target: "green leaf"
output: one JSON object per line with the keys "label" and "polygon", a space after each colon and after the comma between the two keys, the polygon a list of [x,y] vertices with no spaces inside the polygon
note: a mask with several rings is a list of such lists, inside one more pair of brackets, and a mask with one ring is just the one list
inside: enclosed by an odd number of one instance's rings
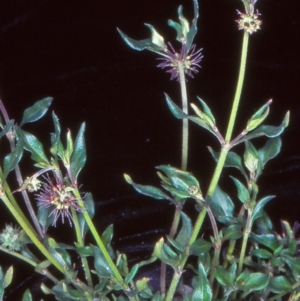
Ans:
{"label": "green leaf", "polygon": [[14,270],[12,265],[6,272],[3,280],[3,288],[5,288],[9,286],[11,284],[13,276],[13,272]]}
{"label": "green leaf", "polygon": [[164,41],[164,38],[159,34],[158,33],[152,25],[148,24],[145,23],[145,27],[146,25],[150,30],[152,35],[151,39],[152,43],[158,46],[159,48],[164,49],[167,47]]}
{"label": "green leaf", "polygon": [[159,46],[153,43],[151,39],[137,40],[131,38],[124,33],[119,29],[117,28],[118,31],[122,38],[128,46],[134,49],[134,50],[141,51],[146,49],[153,52],[160,54],[160,55],[164,53],[164,49],[163,49]]}
{"label": "green leaf", "polygon": [[209,117],[213,125],[214,123],[215,125],[215,118],[207,104],[199,97],[197,95],[197,98],[202,105],[204,113]]}
{"label": "green leaf", "polygon": [[200,263],[198,267],[198,279],[197,284],[194,288],[192,296],[192,301],[211,301],[212,299],[212,291],[204,268],[202,264]]}
{"label": "green leaf", "polygon": [[160,200],[165,199],[170,200],[170,197],[166,194],[160,189],[152,186],[146,185],[142,185],[134,183],[129,175],[125,174],[124,173],[124,177],[127,183],[133,186],[134,189],[138,192],[144,195]]}
{"label": "green leaf", "polygon": [[201,254],[207,254],[213,246],[212,243],[208,242],[202,238],[198,238],[191,246],[190,249],[193,255],[199,256]]}
{"label": "green leaf", "polygon": [[258,154],[261,165],[262,170],[268,161],[272,159],[278,155],[281,149],[282,142],[280,137],[275,137],[277,138],[268,139],[268,140],[264,146],[260,149],[258,150]]}
{"label": "green leaf", "polygon": [[74,150],[70,158],[70,165],[71,173],[73,177],[73,179],[77,184],[77,178],[80,172],[84,166],[86,162],[86,149],[84,136],[85,128],[85,123],[82,123],[74,144]]}
{"label": "green leaf", "polygon": [[228,240],[236,240],[242,237],[243,236],[243,232],[241,230],[241,226],[239,225],[234,224],[225,228],[223,232],[223,241]]}
{"label": "green leaf", "polygon": [[153,256],[159,258],[162,262],[167,264],[174,268],[178,266],[180,263],[180,259],[176,252],[172,250],[169,246],[164,243],[164,239],[162,237],[155,245],[154,251],[153,252]]}
{"label": "green leaf", "polygon": [[250,252],[252,256],[259,257],[257,258],[264,259],[269,259],[273,257],[273,254],[270,252],[264,249],[255,249]]}
{"label": "green leaf", "polygon": [[229,289],[234,286],[235,278],[236,274],[229,270],[227,270],[221,266],[217,266],[215,275],[217,280],[225,289]]}
{"label": "green leaf", "polygon": [[[87,193],[84,197],[84,201],[85,209],[91,218],[95,217],[94,216],[95,210],[95,206],[92,194],[91,193]],[[84,238],[89,228],[86,223],[83,213],[79,211],[77,214],[82,236]]]}
{"label": "green leaf", "polygon": [[249,292],[250,291],[256,291],[264,289],[268,284],[269,280],[269,276],[263,273],[258,273],[260,272],[255,273],[251,273],[247,270],[246,269],[239,277],[238,275],[237,281],[238,285],[241,290]]}
{"label": "green leaf", "polygon": [[225,224],[233,222],[235,219],[233,213],[234,215],[234,205],[228,194],[223,191],[219,186],[217,186],[213,195],[210,199],[207,199],[207,202],[210,207],[216,219],[220,222]]}
{"label": "green leaf", "polygon": [[50,165],[46,155],[45,154],[43,146],[41,142],[33,135],[23,130],[19,129],[17,129],[17,133],[18,139],[22,139],[24,142],[24,149],[30,152],[31,154],[31,159],[36,162],[41,166],[45,167]]}
{"label": "green leaf", "polygon": [[21,128],[24,124],[33,122],[39,120],[42,116],[43,118],[44,114],[48,111],[48,109],[52,102],[53,98],[51,97],[47,97],[43,99],[38,101],[32,106],[26,109],[24,112],[22,120],[20,124],[20,126]]}
{"label": "green leaf", "polygon": [[238,192],[238,196],[239,200],[243,203],[248,200],[250,199],[250,195],[248,189],[237,179],[231,176],[230,176],[231,178],[234,182],[237,188]]}
{"label": "green leaf", "polygon": [[176,237],[176,242],[180,244],[183,249],[186,247],[190,239],[192,232],[192,223],[190,219],[185,213],[182,212],[180,213],[181,217],[182,225],[180,230],[177,236]]}
{"label": "green leaf", "polygon": [[18,164],[22,157],[23,153],[23,139],[19,139],[17,142],[15,151],[14,151],[9,154],[5,156],[3,164],[3,176],[2,181],[4,182],[6,179],[9,173],[10,172],[15,169],[16,165]]}
{"label": "green leaf", "polygon": [[6,135],[9,131],[11,131],[14,124],[14,120],[9,120],[6,124],[3,129],[0,133],[0,138],[1,138]]}
{"label": "green leaf", "polygon": [[174,188],[188,197],[192,197],[201,199],[203,197],[202,196],[199,183],[196,178],[189,173],[188,172],[177,169],[168,165],[161,165],[156,168],[164,172],[169,179],[171,184]]}
{"label": "green leaf", "polygon": [[297,279],[298,281],[300,274],[300,258],[298,257],[294,257],[284,253],[283,251],[281,254],[281,255],[284,260],[291,270],[296,280]]}
{"label": "green leaf", "polygon": [[280,126],[276,127],[277,126],[262,125],[257,128],[247,135],[236,142],[234,145],[236,145],[242,142],[248,141],[255,138],[263,136],[266,136],[270,138],[274,138],[279,136],[279,135],[283,133],[284,129],[288,126],[289,122],[290,113],[288,112],[287,112]]}
{"label": "green leaf", "polygon": [[32,297],[29,289],[27,289],[23,295],[22,300],[23,301],[32,301]]}
{"label": "green leaf", "polygon": [[260,169],[259,162],[259,157],[258,153],[256,149],[252,143],[248,141],[246,141],[245,144],[246,150],[245,148],[244,157],[244,163],[248,170],[252,173],[256,173],[256,171],[259,167]]}
{"label": "green leaf", "polygon": [[253,223],[255,220],[263,215],[263,209],[266,204],[272,199],[276,196],[268,196],[266,197],[265,197],[258,202],[257,203],[254,208],[251,218],[251,225],[253,225]]}
{"label": "green leaf", "polygon": [[285,292],[288,293],[292,290],[292,285],[289,281],[285,276],[275,276],[270,279],[269,286],[268,286],[272,292],[277,294]]}
{"label": "green leaf", "polygon": [[126,276],[125,280],[124,280],[126,284],[129,284],[133,279],[136,275],[138,271],[139,267],[138,263],[137,265],[136,263],[131,269],[129,274]]}
{"label": "green leaf", "polygon": [[110,278],[114,275],[110,268],[101,251],[98,247],[94,246],[91,248],[93,249],[95,261],[94,262],[94,266],[99,277],[102,278]]}
{"label": "green leaf", "polygon": [[265,119],[268,116],[270,108],[269,107],[272,102],[272,100],[269,100],[266,104],[261,107],[250,119],[247,124],[246,129],[247,132],[249,132],[253,130],[259,126]]}
{"label": "green leaf", "polygon": [[274,234],[264,234],[258,235],[251,232],[249,237],[251,241],[262,246],[268,247],[270,249],[274,252],[280,245],[280,242],[279,242]]}
{"label": "green leaf", "polygon": [[59,156],[62,160],[63,158],[63,153],[64,151],[63,146],[60,139],[61,132],[61,128],[59,120],[53,111],[52,115],[53,123],[54,123],[55,133],[52,133],[51,136],[51,142],[52,146],[51,146],[50,151],[54,157]]}
{"label": "green leaf", "polygon": [[183,119],[189,116],[183,112],[181,108],[176,105],[166,93],[165,94],[166,101],[170,110],[174,116],[178,119]]}

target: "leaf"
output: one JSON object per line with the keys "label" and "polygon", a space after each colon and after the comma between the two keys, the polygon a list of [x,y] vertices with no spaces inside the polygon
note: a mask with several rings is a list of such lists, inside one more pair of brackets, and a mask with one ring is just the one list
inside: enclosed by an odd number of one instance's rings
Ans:
{"label": "leaf", "polygon": [[239,289],[249,292],[250,291],[256,291],[264,289],[268,284],[269,280],[269,276],[267,274],[256,272],[258,273],[251,273],[247,270],[246,270],[241,274],[239,275],[236,282],[238,283]]}
{"label": "leaf", "polygon": [[252,256],[254,256],[261,259],[271,259],[273,256],[274,255],[270,252],[264,249],[255,249],[250,252]]}
{"label": "leaf", "polygon": [[12,265],[6,272],[4,277],[3,284],[3,289],[7,287],[11,284],[13,276],[13,272],[14,270]]}
{"label": "leaf", "polygon": [[239,225],[234,224],[225,228],[225,230],[223,232],[223,241],[228,240],[236,240],[242,237],[243,236],[243,232],[241,230],[241,226]]}
{"label": "leaf", "polygon": [[4,182],[6,179],[9,173],[10,172],[15,169],[16,165],[18,164],[22,157],[23,153],[23,139],[19,139],[16,145],[16,147],[15,151],[5,156],[3,164],[3,176],[2,181]]}
{"label": "leaf", "polygon": [[48,109],[52,102],[53,98],[51,97],[47,97],[43,99],[38,101],[32,106],[26,109],[24,112],[21,123],[20,122],[20,126],[21,128],[24,124],[33,122],[39,120],[42,116],[43,118],[44,114],[48,111]]}
{"label": "leaf", "polygon": [[1,138],[7,134],[8,132],[12,130],[12,126],[14,125],[14,120],[9,120],[6,124],[3,129],[0,133],[0,138]]}
{"label": "leaf", "polygon": [[281,149],[282,144],[280,136],[275,138],[269,139],[268,140],[264,146],[260,149],[258,151],[259,158],[262,166],[262,169],[268,161],[272,159],[278,155]]}
{"label": "leaf", "polygon": [[249,237],[251,241],[262,246],[268,247],[268,248],[274,252],[280,245],[280,243],[274,234],[266,234],[258,235],[251,232]]}
{"label": "leaf", "polygon": [[279,136],[279,135],[283,133],[284,129],[288,126],[289,122],[290,113],[288,112],[287,112],[280,126],[276,127],[277,126],[262,125],[257,128],[236,142],[234,145],[236,145],[242,142],[248,141],[255,138],[263,136],[266,136],[270,138],[274,138]]}
{"label": "leaf", "polygon": [[192,296],[192,301],[211,301],[212,299],[212,291],[208,280],[206,274],[205,270],[202,264],[200,263],[198,267],[198,280],[197,284],[194,288],[194,290]]}
{"label": "leaf", "polygon": [[31,154],[31,159],[36,162],[40,164],[42,166],[49,166],[50,164],[45,154],[43,146],[41,142],[33,135],[23,130],[19,129],[17,129],[17,133],[18,139],[22,139],[24,142],[24,149],[30,152]]}
{"label": "leaf", "polygon": [[250,195],[248,189],[237,179],[231,176],[230,176],[231,178],[234,182],[237,188],[238,192],[238,196],[239,200],[243,203],[248,200],[250,199]]}
{"label": "leaf", "polygon": [[215,124],[215,118],[207,104],[199,97],[197,95],[197,98],[202,105],[204,113],[210,118],[213,124]]}
{"label": "leaf", "polygon": [[181,193],[187,197],[192,197],[201,199],[203,197],[202,196],[199,183],[196,178],[189,173],[190,172],[182,171],[180,170],[168,165],[161,165],[157,167],[156,168],[162,171],[166,174],[169,179],[172,186]]}
{"label": "leaf", "polygon": [[86,149],[84,136],[85,128],[85,123],[82,123],[75,141],[74,146],[74,150],[70,158],[70,165],[71,173],[75,182],[76,184],[77,182],[77,178],[80,172],[84,166],[86,162]]}
{"label": "leaf", "polygon": [[22,300],[23,301],[32,301],[32,297],[29,289],[27,289],[23,295]]}
{"label": "leaf", "polygon": [[267,203],[276,196],[267,196],[262,199],[255,205],[251,218],[251,225],[253,225],[253,223],[255,220],[263,215],[263,209],[266,204]]}
{"label": "leaf", "polygon": [[131,269],[129,274],[126,276],[125,280],[124,280],[126,284],[129,284],[133,279],[136,275],[138,271],[139,267],[139,264],[135,264]]}
{"label": "leaf", "polygon": [[153,43],[151,39],[137,40],[131,38],[124,33],[118,28],[117,29],[122,38],[125,42],[127,45],[136,50],[141,51],[146,49],[153,52],[160,54],[164,53],[163,52],[163,49],[157,45]]}
{"label": "leaf", "polygon": [[272,100],[269,100],[266,104],[261,107],[250,119],[247,123],[246,130],[248,132],[252,131],[253,130],[259,126],[265,119],[268,116],[270,108],[269,107],[272,102]]}
{"label": "leaf", "polygon": [[165,94],[166,101],[170,110],[174,116],[178,119],[183,119],[189,116],[183,112],[181,108],[176,105],[166,93]]}
{"label": "leaf", "polygon": [[277,294],[285,292],[288,293],[292,290],[292,285],[289,281],[285,276],[275,276],[270,279],[269,286],[268,286],[272,292]]}
{"label": "leaf", "polygon": [[129,175],[125,174],[124,173],[124,177],[127,183],[133,186],[134,189],[138,192],[144,195],[160,200],[165,199],[170,200],[170,197],[166,194],[160,189],[152,186],[146,185],[142,185],[134,183]]}
{"label": "leaf", "polygon": [[52,114],[53,124],[54,122],[55,133],[52,133],[51,136],[51,142],[52,146],[51,146],[50,151],[54,157],[59,156],[62,160],[63,158],[63,147],[60,139],[61,129],[60,123],[58,118],[54,112]]}
{"label": "leaf", "polygon": [[233,287],[235,279],[235,274],[221,266],[217,266],[216,269],[216,273],[215,275],[217,280],[225,289],[229,289],[232,287]]}
{"label": "leaf", "polygon": [[[87,193],[84,197],[84,201],[85,209],[91,218],[94,218],[95,206],[92,194],[91,193]],[[82,238],[84,238],[89,228],[88,227],[85,220],[83,213],[79,211],[77,214],[78,215],[78,219],[81,231]]]}
{"label": "leaf", "polygon": [[217,186],[213,195],[210,199],[207,199],[207,202],[211,209],[216,219],[220,222],[225,224],[233,222],[235,219],[233,214],[234,212],[234,205],[228,194],[221,190],[222,189],[218,186]]}
{"label": "leaf", "polygon": [[192,244],[190,248],[193,255],[199,256],[201,254],[207,254],[213,246],[212,243],[208,242],[202,238],[199,238]]}
{"label": "leaf", "polygon": [[192,233],[192,224],[190,219],[185,213],[181,212],[180,214],[182,223],[181,229],[176,237],[176,242],[180,244],[183,249],[187,246],[188,243]]}

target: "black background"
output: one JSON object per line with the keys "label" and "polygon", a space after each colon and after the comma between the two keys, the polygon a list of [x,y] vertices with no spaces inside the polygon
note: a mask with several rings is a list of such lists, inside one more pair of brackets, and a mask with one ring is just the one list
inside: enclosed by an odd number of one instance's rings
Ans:
{"label": "black background", "polygon": [[[169,81],[169,75],[156,68],[157,63],[155,54],[144,52],[137,52],[127,47],[118,34],[117,26],[132,38],[141,39],[150,37],[150,32],[142,23],[151,23],[169,41],[176,46],[174,30],[167,26],[167,19],[177,20],[177,8],[181,3],[184,7],[183,13],[190,21],[193,16],[192,1],[163,0],[145,1],[132,0],[122,1],[19,1],[0,1],[0,96],[8,111],[10,118],[20,122],[24,109],[43,97],[50,96],[55,97],[51,108],[58,116],[65,132],[69,128],[75,137],[81,123],[86,122],[86,133],[88,161],[80,177],[83,191],[93,193],[97,207],[96,222],[101,232],[109,223],[115,223],[116,247],[129,252],[131,258],[138,256],[132,250],[136,244],[145,244],[139,249],[149,251],[153,242],[166,232],[171,222],[173,208],[169,205],[138,196],[122,177],[124,172],[130,174],[137,183],[159,185],[154,166],[162,164],[180,165],[180,139],[181,125],[168,110],[162,92],[167,92],[175,102],[180,103],[178,83]],[[287,110],[291,110],[291,122],[283,137],[282,153],[267,165],[264,175],[259,183],[261,197],[271,193],[277,196],[266,208],[278,227],[280,218],[292,223],[299,219],[300,191],[299,187],[300,173],[299,122],[300,112],[299,95],[299,46],[298,42],[300,31],[299,16],[300,2],[296,0],[260,0],[257,5],[263,21],[262,30],[250,37],[247,72],[235,135],[240,132],[248,119],[259,107],[271,98],[273,102],[267,124],[279,125]],[[219,129],[224,133],[236,84],[242,38],[242,32],[237,30],[237,16],[236,9],[243,10],[242,2],[237,0],[201,0],[198,24],[198,34],[195,39],[196,46],[202,48],[204,57],[199,74],[193,79],[188,80],[189,101],[194,102],[197,94],[209,104],[216,117]],[[208,144],[218,150],[217,142],[202,129],[191,124],[190,157],[188,169],[200,180],[202,191],[206,190],[215,164],[206,149]],[[35,125],[27,125],[26,130],[31,131],[49,146],[50,134],[53,130],[50,113]],[[224,189],[236,199],[233,185],[224,176],[221,180]],[[63,241],[72,242],[67,224],[59,227]],[[1,209],[1,225],[6,223],[6,209]],[[35,171],[29,167],[22,175],[31,175]],[[10,263],[1,261],[5,270]],[[2,142],[2,151],[7,146]]]}

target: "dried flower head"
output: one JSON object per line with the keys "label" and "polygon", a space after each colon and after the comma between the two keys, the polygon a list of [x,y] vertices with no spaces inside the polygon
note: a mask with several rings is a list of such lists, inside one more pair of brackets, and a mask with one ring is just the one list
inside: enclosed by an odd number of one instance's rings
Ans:
{"label": "dried flower head", "polygon": [[40,193],[36,194],[36,199],[38,202],[38,206],[45,208],[50,207],[52,210],[49,215],[50,216],[54,215],[54,219],[52,225],[55,226],[57,221],[61,216],[63,224],[66,217],[69,221],[71,227],[73,219],[70,212],[70,208],[74,208],[75,210],[80,211],[81,210],[78,204],[77,199],[73,193],[73,187],[66,185],[63,180],[56,176],[55,177],[55,184],[50,178],[48,174],[46,178],[45,176],[44,178],[46,182],[43,182],[42,187]]}
{"label": "dried flower head", "polygon": [[260,15],[257,9],[256,13],[250,11],[245,14],[240,12],[241,11],[237,11],[240,17],[236,22],[238,23],[238,28],[239,30],[243,30],[250,34],[251,34],[261,29],[262,20],[258,19]]}
{"label": "dried flower head", "polygon": [[196,50],[196,47],[194,43],[188,50],[185,43],[182,44],[181,50],[179,53],[175,51],[171,44],[172,43],[168,43],[169,49],[167,48],[165,52],[167,55],[162,58],[157,59],[162,61],[157,67],[164,69],[167,68],[169,69],[166,72],[171,74],[171,80],[175,79],[179,81],[179,64],[182,64],[183,69],[184,73],[193,78],[193,73],[198,73],[198,68],[202,68],[199,64],[203,57],[201,53],[202,49]]}
{"label": "dried flower head", "polygon": [[14,227],[11,225],[6,225],[5,229],[1,232],[0,237],[0,244],[4,247],[9,249],[13,251],[20,251],[21,248],[23,244],[22,240],[20,238],[20,228],[16,227]]}

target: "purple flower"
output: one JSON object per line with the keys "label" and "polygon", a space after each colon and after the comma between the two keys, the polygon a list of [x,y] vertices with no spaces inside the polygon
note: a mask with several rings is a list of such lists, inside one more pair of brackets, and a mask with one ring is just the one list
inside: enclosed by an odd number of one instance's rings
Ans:
{"label": "purple flower", "polygon": [[181,49],[179,53],[175,51],[171,43],[167,43],[170,49],[166,48],[165,52],[166,56],[157,59],[163,61],[156,66],[162,69],[168,68],[166,72],[171,74],[171,80],[175,79],[179,81],[179,64],[181,63],[183,66],[184,73],[193,78],[194,78],[193,73],[198,73],[198,68],[202,68],[199,64],[203,57],[202,52],[201,54],[202,48],[196,51],[196,46],[194,43],[188,50],[185,43],[182,43]]}
{"label": "purple flower", "polygon": [[46,178],[44,176],[45,182],[42,183],[42,187],[39,193],[35,195],[38,202],[38,206],[42,208],[51,208],[52,210],[48,216],[54,216],[52,226],[56,226],[57,221],[61,216],[63,224],[66,217],[69,221],[71,227],[72,225],[73,219],[69,209],[73,207],[76,211],[80,211],[81,209],[78,204],[77,199],[73,193],[73,187],[65,184],[63,180],[56,175],[54,176],[55,180],[54,183],[50,178],[48,174]]}

